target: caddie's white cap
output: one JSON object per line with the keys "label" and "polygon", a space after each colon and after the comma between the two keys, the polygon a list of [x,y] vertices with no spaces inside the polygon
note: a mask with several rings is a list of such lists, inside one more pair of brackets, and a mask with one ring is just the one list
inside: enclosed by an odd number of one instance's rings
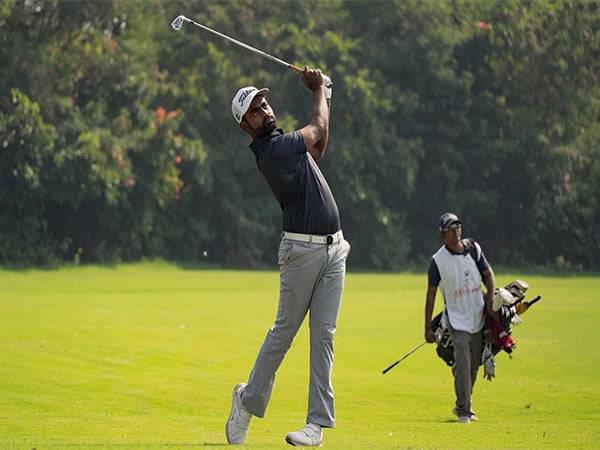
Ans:
{"label": "caddie's white cap", "polygon": [[232,113],[235,119],[239,123],[241,123],[243,117],[249,108],[253,100],[256,95],[263,95],[269,92],[268,88],[257,89],[257,88],[253,86],[250,86],[239,89],[232,101]]}

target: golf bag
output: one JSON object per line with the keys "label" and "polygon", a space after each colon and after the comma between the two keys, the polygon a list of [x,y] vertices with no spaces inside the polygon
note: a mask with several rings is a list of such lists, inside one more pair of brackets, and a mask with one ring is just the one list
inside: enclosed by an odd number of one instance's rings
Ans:
{"label": "golf bag", "polygon": [[[502,288],[496,289],[492,309],[498,313],[498,320],[485,311],[485,325],[482,331],[483,337],[483,347],[481,363],[484,367],[484,376],[490,381],[495,375],[495,355],[503,350],[511,355],[516,346],[516,342],[512,336],[512,326],[522,323],[521,315],[532,305],[541,299],[540,294],[530,301],[525,301],[525,293],[529,287],[527,283],[521,280],[515,280]],[[436,354],[451,368],[454,364],[454,350],[451,335],[446,323],[445,310],[435,316],[431,323],[432,330],[436,336]]]}
{"label": "golf bag", "polygon": [[454,364],[454,350],[449,328],[443,322],[443,317],[445,310],[434,317],[431,322],[431,328],[436,337],[436,354],[451,368]]}

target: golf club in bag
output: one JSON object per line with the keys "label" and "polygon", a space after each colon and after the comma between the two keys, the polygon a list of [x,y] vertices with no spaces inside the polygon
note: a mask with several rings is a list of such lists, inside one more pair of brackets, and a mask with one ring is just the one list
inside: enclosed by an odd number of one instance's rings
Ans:
{"label": "golf club in bag", "polygon": [[[201,24],[183,15],[177,16],[170,25],[175,31],[180,31],[184,23],[189,23],[229,41],[237,45],[263,57],[269,60],[285,67],[290,70],[300,73],[304,72],[301,68],[282,60],[242,42]],[[322,74],[325,87],[332,87],[332,80],[326,75]]]}

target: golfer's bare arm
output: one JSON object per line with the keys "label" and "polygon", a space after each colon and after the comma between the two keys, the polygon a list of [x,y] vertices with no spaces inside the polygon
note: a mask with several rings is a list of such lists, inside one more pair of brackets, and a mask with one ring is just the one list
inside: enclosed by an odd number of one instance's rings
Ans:
{"label": "golfer's bare arm", "polygon": [[315,161],[320,160],[324,156],[328,142],[329,130],[329,126],[330,104],[327,100],[327,126],[322,137],[313,147],[309,149],[309,152]]}
{"label": "golfer's bare arm", "polygon": [[326,98],[322,78],[320,74],[314,75],[314,71],[310,71],[311,79],[303,78],[304,83],[313,92],[313,108],[311,121],[306,126],[299,130],[304,140],[307,149],[313,158],[317,161],[321,159],[325,152],[328,140],[329,118],[329,108]]}
{"label": "golfer's bare arm", "polygon": [[430,325],[431,323],[437,290],[437,286],[428,286],[426,294],[425,315],[425,321],[424,325],[425,333],[425,340],[430,343],[435,341],[435,337],[431,329]]}

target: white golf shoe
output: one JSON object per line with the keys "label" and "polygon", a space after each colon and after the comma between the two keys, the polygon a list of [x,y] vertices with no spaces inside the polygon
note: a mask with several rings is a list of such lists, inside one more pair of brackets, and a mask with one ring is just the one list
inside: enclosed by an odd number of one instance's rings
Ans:
{"label": "white golf shoe", "polygon": [[470,416],[459,416],[458,418],[458,422],[462,424],[467,424],[471,422]]}
{"label": "white golf shoe", "polygon": [[454,407],[452,411],[453,414],[458,418],[460,423],[469,423],[472,421],[476,421],[480,420],[478,418],[472,410],[469,415],[463,416],[459,415],[456,407]]}
{"label": "white golf shoe", "polygon": [[225,427],[227,440],[229,444],[243,444],[245,441],[247,436],[249,424],[253,414],[246,410],[242,403],[241,398],[242,393],[247,384],[241,383],[234,387],[232,398],[232,405],[230,414]]}
{"label": "white golf shoe", "polygon": [[288,433],[285,439],[287,443],[296,446],[320,446],[323,440],[323,436],[321,426],[315,424],[309,423],[302,429],[298,431]]}

